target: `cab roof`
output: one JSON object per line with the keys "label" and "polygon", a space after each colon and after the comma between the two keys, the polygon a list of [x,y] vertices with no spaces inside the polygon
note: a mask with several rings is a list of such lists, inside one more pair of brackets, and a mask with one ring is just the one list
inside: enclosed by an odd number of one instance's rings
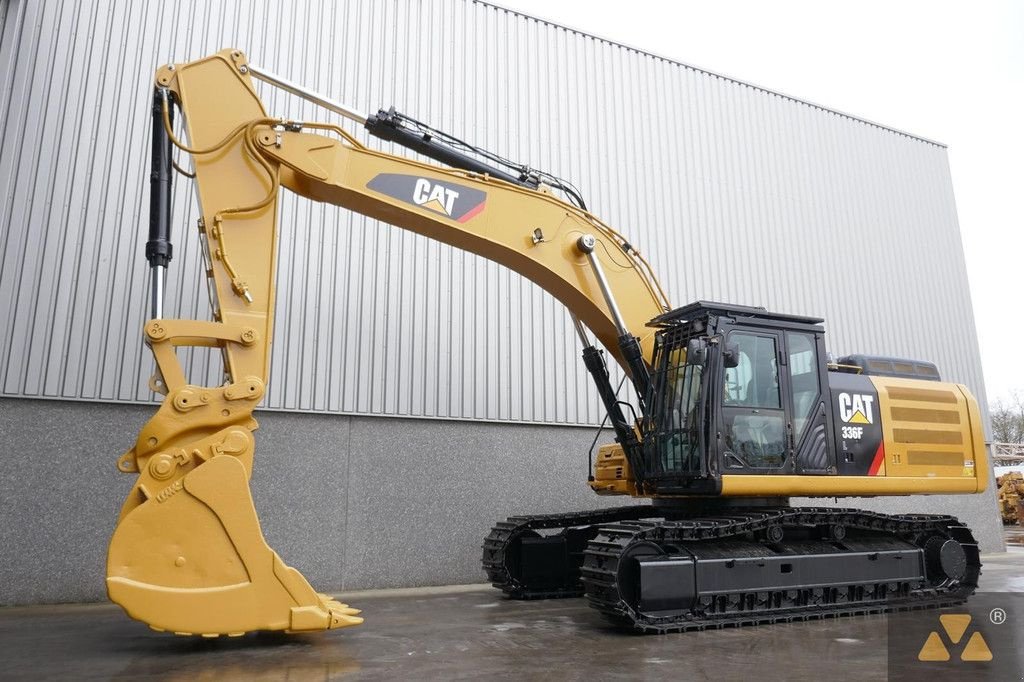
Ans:
{"label": "cab roof", "polygon": [[798,325],[820,325],[825,321],[821,318],[770,312],[763,307],[756,307],[708,301],[697,301],[662,314],[652,319],[646,326],[664,328],[677,326],[694,320],[725,316],[735,318],[739,321],[759,321]]}

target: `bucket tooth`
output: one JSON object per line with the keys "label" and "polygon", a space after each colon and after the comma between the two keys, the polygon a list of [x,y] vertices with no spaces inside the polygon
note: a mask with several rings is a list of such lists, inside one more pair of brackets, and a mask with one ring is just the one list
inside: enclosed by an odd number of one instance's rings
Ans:
{"label": "bucket tooth", "polygon": [[361,610],[352,608],[348,605],[337,600],[332,596],[321,593],[319,596],[333,610],[337,611],[345,615],[354,616],[361,614]]}

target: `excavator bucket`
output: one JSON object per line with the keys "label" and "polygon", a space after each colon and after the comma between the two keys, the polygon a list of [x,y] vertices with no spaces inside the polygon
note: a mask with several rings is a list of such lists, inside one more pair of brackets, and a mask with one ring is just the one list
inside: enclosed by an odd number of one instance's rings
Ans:
{"label": "excavator bucket", "polygon": [[[246,396],[244,409],[237,410],[234,388],[206,389],[188,386],[169,395],[162,408],[144,428],[135,447],[119,459],[119,470],[139,473],[139,479],[126,502],[109,547],[106,583],[110,599],[123,607],[129,615],[160,631],[207,636],[236,636],[253,630],[313,631],[360,624],[359,611],[315,591],[298,571],[286,565],[264,540],[249,487],[253,447],[251,407],[256,401]],[[197,438],[192,426],[205,421],[214,432],[211,436]],[[178,408],[184,407],[197,422],[184,424]]]}

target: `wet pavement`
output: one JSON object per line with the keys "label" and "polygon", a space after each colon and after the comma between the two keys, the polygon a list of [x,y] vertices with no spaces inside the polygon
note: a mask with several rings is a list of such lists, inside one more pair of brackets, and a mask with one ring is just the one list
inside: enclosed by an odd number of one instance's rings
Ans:
{"label": "wet pavement", "polygon": [[1004,526],[1004,539],[1009,549],[1018,547],[1024,548],[1024,527],[1017,525],[1011,525],[1007,526]]}
{"label": "wet pavement", "polygon": [[[630,635],[612,629],[580,599],[522,602],[506,600],[488,586],[342,594],[346,602],[364,610],[365,625],[317,635],[248,635],[243,638],[207,640],[154,633],[110,605],[73,605],[0,609],[0,679],[323,680],[346,679],[370,680],[535,679],[586,680],[667,679],[728,680],[753,677],[759,680],[815,680],[831,678],[877,680],[886,679],[886,616],[872,616],[662,636]],[[1011,546],[1009,553],[985,555],[981,590],[1024,592],[1024,549]]]}

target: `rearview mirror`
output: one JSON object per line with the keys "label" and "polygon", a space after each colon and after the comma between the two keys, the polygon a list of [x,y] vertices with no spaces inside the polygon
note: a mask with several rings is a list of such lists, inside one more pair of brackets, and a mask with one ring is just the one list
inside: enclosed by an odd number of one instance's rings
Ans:
{"label": "rearview mirror", "polygon": [[739,352],[738,345],[734,343],[727,343],[722,354],[724,367],[727,369],[737,367],[739,364]]}
{"label": "rearview mirror", "polygon": [[686,365],[703,365],[706,359],[707,345],[706,341],[699,339],[690,339],[687,344],[686,355]]}

